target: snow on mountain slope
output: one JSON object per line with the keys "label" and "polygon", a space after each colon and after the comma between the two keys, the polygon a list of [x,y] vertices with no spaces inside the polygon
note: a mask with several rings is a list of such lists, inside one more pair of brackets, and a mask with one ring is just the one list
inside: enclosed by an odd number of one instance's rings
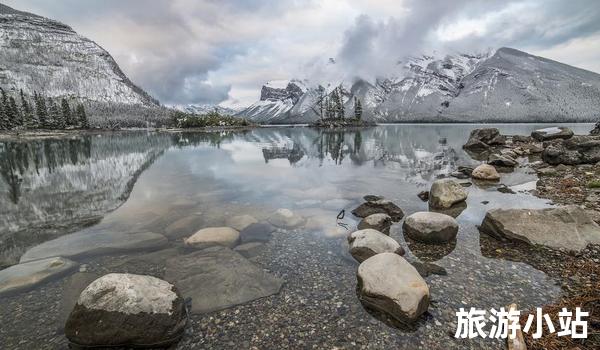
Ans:
{"label": "snow on mountain slope", "polygon": [[196,114],[207,114],[216,111],[220,114],[225,115],[233,115],[239,112],[231,108],[221,106],[212,104],[202,104],[198,105],[192,104],[191,105],[179,106],[174,107],[179,110],[187,113]]}
{"label": "snow on mountain slope", "polygon": [[26,94],[33,95],[34,91],[50,97],[73,96],[93,101],[129,104],[139,104],[149,106],[158,105],[158,102],[130,81],[121,70],[110,54],[94,42],[78,34],[68,26],[56,21],[13,9],[4,5],[0,5],[0,86],[9,91],[18,92],[21,88]]}
{"label": "snow on mountain slope", "polygon": [[[364,119],[382,122],[435,121],[486,122],[490,121],[507,122],[547,121],[583,122],[596,119],[600,108],[600,75],[510,48],[501,48],[494,52],[490,51],[482,54],[456,54],[438,58],[430,56],[411,57],[404,61],[397,72],[391,72],[389,77],[380,78],[373,84],[360,79],[346,89],[351,93],[344,98],[347,115],[351,115],[355,96],[362,101]],[[298,122],[307,123],[319,117],[313,110],[318,99],[318,87],[311,87],[296,100],[273,95],[268,104],[269,118],[255,118],[256,109],[248,109],[239,114],[259,122],[282,123]],[[285,102],[285,108],[271,107]]]}
{"label": "snow on mountain slope", "polygon": [[307,90],[304,82],[299,80],[292,80],[288,81],[279,81],[269,82],[262,86],[260,100],[239,113],[238,116],[245,117],[257,122],[264,123],[272,123],[283,122],[284,117],[294,106],[298,102],[300,98],[306,94]]}

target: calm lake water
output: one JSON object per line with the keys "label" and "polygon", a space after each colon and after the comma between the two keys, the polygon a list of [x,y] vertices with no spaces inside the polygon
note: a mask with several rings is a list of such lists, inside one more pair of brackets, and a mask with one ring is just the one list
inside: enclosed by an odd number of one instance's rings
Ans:
{"label": "calm lake water", "polygon": [[[190,232],[168,230],[170,223],[191,216],[195,229],[223,225],[230,216],[249,214],[262,221],[279,208],[287,208],[308,219],[305,226],[290,232],[278,232],[253,262],[287,281],[280,294],[217,314],[224,318],[243,319],[238,312],[254,314],[254,323],[237,327],[220,325],[220,334],[208,336],[199,343],[206,347],[224,347],[231,342],[253,346],[253,338],[244,339],[242,327],[250,333],[272,326],[295,336],[294,340],[268,335],[263,338],[280,346],[331,344],[345,347],[378,346],[446,348],[501,348],[502,342],[480,339],[465,344],[453,339],[455,312],[459,307],[497,308],[516,301],[522,309],[549,303],[560,296],[560,288],[543,273],[526,264],[483,257],[477,227],[488,209],[516,207],[537,208],[549,205],[526,191],[535,188],[536,175],[524,167],[503,176],[501,183],[511,187],[517,194],[498,193],[497,186],[470,186],[466,208],[453,212],[461,226],[456,244],[437,249],[406,244],[399,222],[392,229],[391,236],[402,244],[410,261],[428,261],[444,267],[449,275],[427,277],[434,303],[416,331],[390,328],[361,309],[355,294],[355,264],[344,246],[347,230],[336,223],[336,217],[343,208],[347,213],[343,221],[351,230],[358,223],[349,212],[361,203],[365,194],[383,195],[401,207],[406,215],[429,208],[416,195],[461,165],[480,164],[461,149],[471,131],[479,125],[384,125],[358,131],[323,131],[302,127],[277,127],[210,133],[120,132],[16,142],[0,142],[0,267],[14,265],[26,251],[53,239],[62,239],[62,255],[69,255],[68,234],[82,232],[100,237],[107,232],[132,232],[151,231],[165,235],[171,246],[177,247]],[[49,348],[65,346],[64,336],[56,327],[65,277],[11,297],[0,297],[0,320],[3,325],[0,337],[13,347],[29,348],[42,338]],[[72,255],[72,259],[85,264],[86,270],[99,272],[124,271],[161,275],[161,266],[127,266],[128,259],[145,254],[134,246],[131,252],[108,256],[99,251]],[[212,316],[193,316],[197,332],[185,335],[181,348],[195,343],[211,326]],[[494,125],[504,134],[526,134],[545,125],[521,124],[517,125]],[[577,133],[588,133],[592,125],[569,125]],[[348,339],[346,333],[361,333],[364,340]],[[316,325],[313,331],[295,331],[308,324]],[[278,314],[279,323],[269,323],[270,317]],[[320,306],[318,313],[310,307],[311,301]],[[322,323],[332,325],[327,331],[321,327]],[[337,323],[330,320],[330,307]],[[305,316],[291,316],[296,310]],[[329,339],[339,332],[339,339]]]}

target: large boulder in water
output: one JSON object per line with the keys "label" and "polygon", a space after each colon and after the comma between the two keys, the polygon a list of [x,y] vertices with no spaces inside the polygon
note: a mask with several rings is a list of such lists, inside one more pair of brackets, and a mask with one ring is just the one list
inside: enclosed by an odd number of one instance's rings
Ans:
{"label": "large boulder in water", "polygon": [[285,208],[281,208],[274,212],[268,219],[269,223],[277,227],[286,229],[290,229],[298,227],[304,225],[306,221],[303,217],[296,214],[290,210]]}
{"label": "large boulder in water", "polygon": [[163,280],[151,276],[128,274],[121,274],[111,273],[96,280],[87,286],[80,295],[78,300],[65,325],[65,333],[70,342],[75,346],[86,347],[166,347],[178,341],[183,334],[187,323],[187,314],[182,296],[173,285]]}
{"label": "large boulder in water", "polygon": [[588,216],[584,210],[576,206],[567,206],[566,207],[539,209],[495,209],[488,211],[480,227],[480,231],[500,239],[521,241],[531,244],[543,245],[552,248],[578,252],[586,248],[589,243],[600,244],[600,227]]}
{"label": "large boulder in water", "polygon": [[389,215],[393,221],[400,221],[404,216],[402,209],[392,202],[386,199],[379,199],[377,200],[367,201],[352,211],[354,215],[360,218],[365,218],[368,216],[381,213]]}
{"label": "large boulder in water", "polygon": [[374,229],[365,229],[363,230],[355,231],[348,236],[349,250],[351,255],[359,262],[361,262],[369,258],[374,255],[387,252],[394,253],[401,255],[404,255],[405,251],[396,240]]}
{"label": "large boulder in water", "polygon": [[362,219],[359,223],[357,227],[359,230],[368,229],[373,229],[385,233],[389,235],[389,231],[392,224],[392,220],[390,216],[382,213],[373,214],[366,217]]}
{"label": "large boulder in water", "polygon": [[506,137],[500,134],[499,130],[496,128],[483,128],[479,129],[476,129],[471,132],[469,139],[463,147],[464,149],[477,152],[487,150],[490,146],[499,145],[504,145],[506,142]]}
{"label": "large boulder in water", "polygon": [[546,162],[553,165],[563,164],[567,165],[592,164],[600,162],[600,136],[573,136],[572,138],[565,140],[556,140],[547,145],[542,154],[542,159]]}
{"label": "large boulder in water", "polygon": [[407,217],[403,224],[403,232],[412,239],[421,242],[435,244],[445,243],[455,239],[457,235],[459,226],[456,220],[451,216],[439,213],[431,212],[417,212]]}
{"label": "large boulder in water", "polygon": [[449,208],[458,203],[465,201],[467,197],[467,192],[459,183],[451,179],[442,179],[434,182],[431,187],[429,199],[429,203],[432,208],[444,209]]}
{"label": "large boulder in water", "polygon": [[557,139],[567,139],[572,138],[574,134],[572,130],[568,128],[564,127],[550,127],[548,128],[540,129],[533,131],[531,135],[535,140],[540,141],[547,141]]}
{"label": "large boulder in water", "polygon": [[383,253],[372,256],[360,264],[357,272],[359,295],[360,301],[366,306],[387,314],[400,322],[409,323],[416,321],[428,309],[430,297],[428,285],[413,266],[400,255],[392,253]]}

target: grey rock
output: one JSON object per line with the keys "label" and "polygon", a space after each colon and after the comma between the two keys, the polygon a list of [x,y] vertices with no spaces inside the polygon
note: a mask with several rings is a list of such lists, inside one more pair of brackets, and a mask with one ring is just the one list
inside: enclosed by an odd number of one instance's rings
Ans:
{"label": "grey rock", "polygon": [[365,195],[363,198],[364,200],[368,202],[372,202],[384,199],[384,197],[383,196],[373,195]]}
{"label": "grey rock", "polygon": [[417,195],[422,201],[427,202],[429,199],[429,191],[422,191]]}
{"label": "grey rock", "polygon": [[173,222],[166,227],[164,231],[165,236],[171,239],[178,239],[186,237],[195,232],[200,228],[203,222],[202,216],[195,215],[191,215],[179,219]]}
{"label": "grey rock", "polygon": [[257,219],[250,215],[244,214],[246,215],[241,215],[228,218],[226,221],[226,226],[232,227],[234,229],[238,231],[241,231],[249,226],[258,222]]}
{"label": "grey rock", "polygon": [[278,293],[284,281],[269,274],[239,254],[225,247],[216,246],[201,250],[192,254],[173,258],[168,260],[164,278],[174,283],[181,291],[184,296],[192,298],[192,313],[201,314],[223,309]]}
{"label": "grey rock", "polygon": [[444,267],[428,262],[423,262],[415,261],[410,263],[418,272],[423,278],[427,277],[431,275],[439,275],[443,276],[447,275],[447,271]]}
{"label": "grey rock", "polygon": [[59,313],[57,322],[57,330],[62,331],[71,312],[75,306],[82,291],[91,283],[100,277],[99,274],[87,272],[78,272],[69,277],[64,284],[63,291],[59,307]]}
{"label": "grey rock", "polygon": [[392,224],[392,219],[389,215],[381,213],[373,214],[366,217],[362,219],[359,223],[357,227],[360,230],[369,229],[373,229],[384,233],[389,234],[389,231]]}
{"label": "grey rock", "polygon": [[290,210],[282,208],[283,209],[279,209],[270,216],[268,220],[271,224],[277,227],[290,229],[298,227],[304,225],[306,221],[304,218],[296,214]]}
{"label": "grey rock", "polygon": [[128,274],[117,274],[113,273],[101,277],[89,284],[81,293],[65,325],[65,335],[73,345],[85,347],[147,347],[151,346],[160,347],[166,347],[178,341],[183,334],[187,323],[187,314],[184,301],[176,287],[165,281],[152,276]]}
{"label": "grey rock", "polygon": [[500,176],[495,167],[491,165],[487,164],[482,164],[477,167],[473,170],[472,177],[475,179],[489,181],[496,181],[500,179]]}
{"label": "grey rock", "polygon": [[348,236],[349,250],[350,254],[360,263],[374,255],[387,252],[404,255],[405,251],[404,250],[397,241],[379,231],[372,229],[365,229],[353,232]]}
{"label": "grey rock", "polygon": [[514,167],[518,165],[518,162],[509,156],[510,155],[505,155],[491,154],[488,159],[488,163],[495,166]]}
{"label": "grey rock", "polygon": [[54,257],[45,259],[27,262],[11,266],[0,271],[0,295],[17,293],[31,289],[54,278],[57,278],[75,269],[79,265],[71,260],[59,257]]}
{"label": "grey rock", "polygon": [[532,132],[531,137],[538,141],[547,141],[557,139],[567,139],[572,138],[574,134],[572,130],[566,127],[548,127],[550,128],[539,129]]}
{"label": "grey rock", "polygon": [[379,199],[381,200],[369,201],[362,204],[351,212],[355,215],[360,218],[364,218],[373,214],[383,213],[389,215],[393,221],[400,221],[404,217],[404,213],[397,205],[390,201],[385,199]]}
{"label": "grey rock", "polygon": [[567,165],[590,164],[594,164],[600,161],[600,136],[575,136],[566,140],[557,140],[553,142],[545,148],[542,154],[542,159],[546,162],[553,165],[562,164]]}
{"label": "grey rock", "polygon": [[499,239],[504,239],[521,241],[531,244],[543,245],[552,248],[578,252],[584,249],[590,243],[596,244],[600,242],[600,228],[587,214],[584,210],[576,206],[567,206],[558,208],[536,209],[495,209],[488,211],[480,227],[481,232],[488,234]]}
{"label": "grey rock", "polygon": [[367,306],[389,315],[400,322],[410,323],[416,321],[421,315],[427,311],[429,304],[429,287],[415,268],[402,257],[393,253],[382,253],[373,256],[361,263],[357,272],[359,296],[360,301]]}
{"label": "grey rock", "polygon": [[82,256],[88,256],[119,253],[134,250],[144,250],[157,249],[166,246],[168,243],[167,239],[161,234],[150,232],[136,232],[130,233],[107,231],[93,232],[81,231],[76,233],[65,235],[53,240],[48,241],[30,249],[21,257],[20,261],[25,262],[49,257],[60,256],[68,258],[74,258]]}
{"label": "grey rock", "polygon": [[431,212],[418,212],[408,216],[403,223],[403,232],[412,239],[423,243],[438,244],[445,243],[455,239],[459,228],[457,221],[451,216],[439,213]]}
{"label": "grey rock", "polygon": [[442,179],[434,182],[431,187],[430,194],[429,203],[431,207],[444,209],[445,208],[449,208],[458,203],[465,201],[467,197],[467,193],[463,187],[457,182],[451,179]]}
{"label": "grey rock", "polygon": [[476,129],[472,131],[467,142],[462,148],[472,151],[482,151],[487,150],[490,146],[497,145],[502,145],[506,143],[506,137],[502,136],[497,128],[483,128],[479,129]]}
{"label": "grey rock", "polygon": [[265,244],[260,242],[251,242],[249,243],[245,243],[238,246],[234,248],[234,250],[246,258],[252,258],[259,255],[265,248]]}

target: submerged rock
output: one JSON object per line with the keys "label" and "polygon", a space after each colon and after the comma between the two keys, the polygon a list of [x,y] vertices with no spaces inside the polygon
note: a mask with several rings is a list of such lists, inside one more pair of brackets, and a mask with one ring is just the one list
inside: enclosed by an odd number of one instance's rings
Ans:
{"label": "submerged rock", "polygon": [[167,262],[165,274],[165,279],[175,284],[181,291],[184,296],[192,298],[192,313],[205,313],[223,309],[278,293],[284,281],[266,272],[239,254],[227,248],[219,246],[213,246],[188,255],[171,258]]}
{"label": "submerged rock", "polygon": [[383,196],[373,195],[365,195],[363,198],[364,200],[368,202],[372,202],[384,199],[384,197]]}
{"label": "submerged rock", "polygon": [[187,316],[184,301],[179,292],[173,285],[163,280],[151,276],[128,274],[111,273],[97,279],[86,287],[80,295],[76,304],[65,325],[65,334],[72,344],[84,347],[130,347],[168,346],[177,342],[183,334],[187,323]]}
{"label": "submerged rock", "polygon": [[234,250],[246,258],[251,258],[256,256],[260,254],[265,248],[265,244],[261,242],[252,242],[248,243],[245,243],[238,246],[234,248]]}
{"label": "submerged rock", "polygon": [[240,240],[240,235],[238,231],[229,227],[212,227],[206,228],[200,230],[193,235],[184,240],[184,242],[187,246],[200,247],[208,245],[220,245],[232,248],[238,244]]}
{"label": "submerged rock", "polygon": [[473,170],[472,176],[474,179],[490,181],[496,181],[500,179],[500,176],[494,166],[487,164],[482,164],[477,167]]}
{"label": "submerged rock", "polygon": [[384,199],[378,199],[380,200],[369,201],[360,205],[360,206],[353,210],[352,213],[356,216],[360,218],[365,218],[373,214],[377,214],[381,213],[389,215],[393,221],[400,221],[404,216],[402,209],[392,202],[388,200]]}
{"label": "submerged rock", "polygon": [[459,226],[456,220],[451,216],[439,213],[431,212],[417,212],[407,217],[403,224],[403,230],[411,239],[425,243],[436,244],[445,243],[455,239],[457,235]]}
{"label": "submerged rock", "polygon": [[444,209],[452,207],[455,204],[465,201],[467,197],[467,192],[459,183],[451,179],[441,179],[443,180],[438,180],[433,183],[431,188],[429,202],[431,207]]}
{"label": "submerged rock", "polygon": [[592,164],[600,162],[600,136],[575,136],[566,140],[558,140],[553,142],[545,148],[542,154],[542,159],[546,162],[553,165],[563,164],[567,165]]}
{"label": "submerged rock", "polygon": [[166,226],[164,233],[168,238],[173,239],[179,239],[188,236],[194,232],[198,230],[199,227],[202,227],[203,220],[201,216],[195,215],[191,215],[179,219]]}
{"label": "submerged rock", "polygon": [[496,238],[521,241],[531,244],[538,244],[552,248],[578,252],[586,248],[589,243],[600,244],[600,227],[588,216],[584,210],[576,206],[568,206],[567,207],[540,209],[496,209],[488,211],[480,227],[480,231]]}
{"label": "submerged rock", "polygon": [[433,274],[438,275],[444,276],[448,274],[445,268],[441,266],[431,263],[427,262],[423,262],[415,261],[410,263],[418,272],[422,277],[427,277]]}
{"label": "submerged rock", "polygon": [[392,218],[386,214],[381,213],[377,214],[373,214],[366,217],[360,221],[357,227],[360,230],[369,229],[373,229],[385,233],[389,235],[389,231],[392,224]]}
{"label": "submerged rock", "polygon": [[267,223],[253,223],[248,226],[240,232],[240,238],[242,243],[253,242],[268,242],[271,238],[272,234],[275,230],[275,227]]}
{"label": "submerged rock", "polygon": [[243,230],[252,224],[254,224],[258,222],[253,216],[249,215],[239,215],[241,216],[236,216],[228,218],[226,221],[226,225],[233,228],[238,231],[242,231]]}
{"label": "submerged rock", "polygon": [[66,235],[43,243],[28,250],[20,259],[21,263],[34,260],[58,256],[69,258],[83,256],[90,256],[94,255],[119,253],[134,250],[144,250],[157,249],[166,246],[168,243],[167,239],[161,234],[150,232],[140,232],[128,233],[107,231],[93,232],[81,231],[76,233]]}
{"label": "submerged rock", "polygon": [[359,295],[360,301],[366,306],[387,314],[400,322],[411,323],[417,320],[421,315],[427,311],[429,304],[429,287],[413,266],[402,257],[393,253],[382,253],[373,256],[361,263],[357,272]]}
{"label": "submerged rock", "polygon": [[550,128],[539,129],[532,132],[531,137],[538,141],[545,141],[557,139],[567,139],[572,138],[574,134],[572,130],[568,128],[564,127],[548,127]]}
{"label": "submerged rock", "polygon": [[427,202],[429,199],[429,191],[422,191],[417,195],[422,201]]}
{"label": "submerged rock", "polygon": [[298,227],[304,225],[306,220],[302,217],[294,213],[288,209],[279,209],[269,217],[268,221],[273,225],[280,228],[285,228],[289,229]]}
{"label": "submerged rock", "polygon": [[349,250],[350,253],[359,263],[369,258],[374,255],[387,252],[402,255],[406,254],[404,250],[397,241],[379,231],[372,229],[365,229],[363,230],[355,231],[348,236]]}
{"label": "submerged rock", "polygon": [[76,268],[78,264],[70,260],[59,257],[54,257],[45,259],[22,263],[7,268],[0,271],[0,295],[16,293],[28,290],[49,280],[63,275]]}
{"label": "submerged rock", "polygon": [[57,329],[62,331],[69,316],[76,304],[81,293],[87,286],[100,277],[99,274],[87,272],[77,272],[68,278],[64,286],[59,307],[59,311]]}

